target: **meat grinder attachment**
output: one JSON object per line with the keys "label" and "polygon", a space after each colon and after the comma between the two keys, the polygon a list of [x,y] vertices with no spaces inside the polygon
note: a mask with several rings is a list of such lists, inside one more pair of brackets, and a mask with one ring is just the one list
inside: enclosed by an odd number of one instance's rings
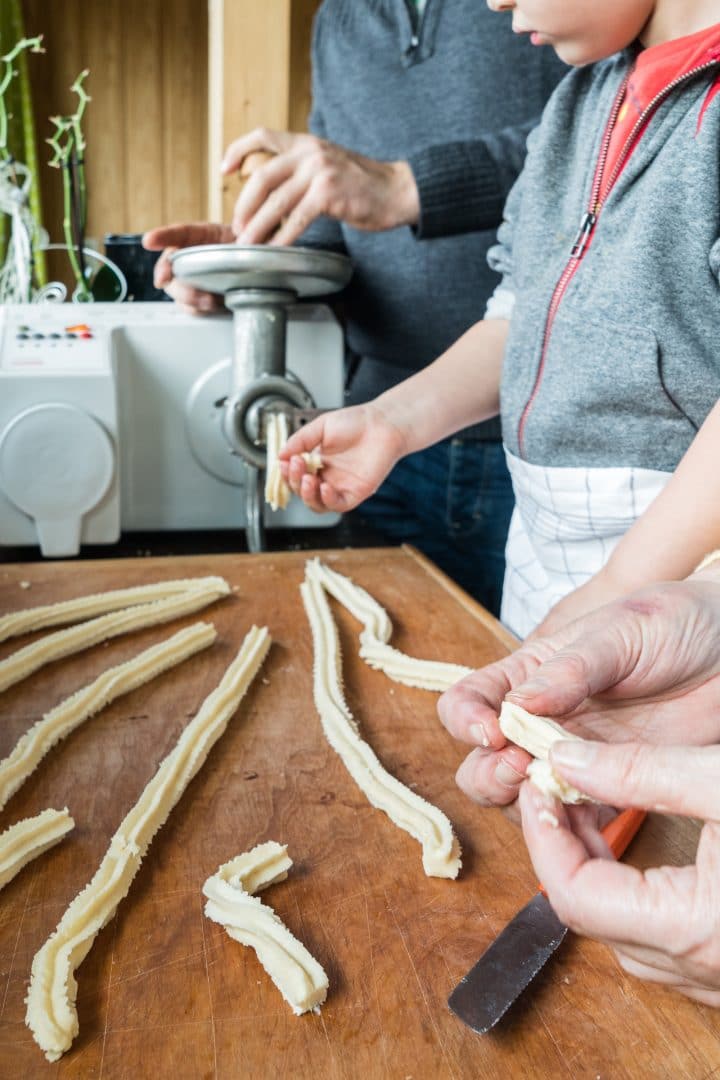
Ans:
{"label": "meat grinder attachment", "polygon": [[275,411],[311,408],[315,404],[305,387],[286,368],[286,332],[288,308],[300,300],[329,295],[345,287],[352,273],[350,260],[336,253],[298,247],[242,246],[231,243],[184,248],[170,257],[174,276],[180,281],[201,290],[223,295],[226,307],[233,313],[234,354],[222,425],[231,452],[243,458],[246,469],[245,497],[247,542],[250,551],[264,550],[263,509],[264,473],[266,461],[264,414]]}

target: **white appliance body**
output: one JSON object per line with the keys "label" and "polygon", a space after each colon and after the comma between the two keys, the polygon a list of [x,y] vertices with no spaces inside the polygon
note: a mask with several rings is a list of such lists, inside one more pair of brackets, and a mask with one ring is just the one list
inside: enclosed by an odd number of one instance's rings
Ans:
{"label": "white appliance body", "polygon": [[[39,545],[46,556],[75,556],[83,543],[113,544],[123,531],[230,529],[245,527],[245,462],[231,454],[221,429],[222,403],[229,391],[233,341],[231,316],[194,317],[168,303],[7,305],[0,310],[0,546]],[[327,306],[305,302],[288,310],[286,370],[306,387],[318,408],[335,408],[343,403],[343,340],[340,326]],[[338,515],[316,515],[294,498],[285,511],[264,510],[266,527],[327,527],[338,523]]]}

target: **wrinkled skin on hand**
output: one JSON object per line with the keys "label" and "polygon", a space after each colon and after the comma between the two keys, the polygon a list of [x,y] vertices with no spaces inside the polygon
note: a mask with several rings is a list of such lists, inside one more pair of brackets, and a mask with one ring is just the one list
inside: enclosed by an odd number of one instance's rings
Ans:
{"label": "wrinkled skin on hand", "polygon": [[[715,745],[720,739],[720,583],[701,574],[687,580],[650,587],[593,612],[553,636],[529,641],[514,654],[469,676],[441,697],[438,709],[446,729],[464,742],[477,745],[458,771],[458,784],[481,805],[509,806],[519,800],[523,831],[535,869],[559,917],[574,930],[612,946],[624,970],[645,980],[665,984],[698,1001],[720,1007],[720,749]],[[614,860],[599,830],[611,807],[632,807],[697,817],[705,822],[694,866],[653,868],[642,872]],[[523,775],[530,756],[507,743],[498,728],[497,714],[505,695],[535,714],[552,716],[572,731],[597,741],[590,744],[559,742],[550,750],[552,767],[572,784],[598,800],[599,806],[565,807],[541,794]],[[547,813],[560,823],[553,828]]]}
{"label": "wrinkled skin on hand", "polygon": [[[637,743],[592,746],[589,763],[580,767],[564,764],[561,750],[579,745],[564,742],[550,752],[553,765],[563,776],[602,802],[692,816],[704,820],[694,866],[652,868],[642,871],[615,861],[607,849],[592,815],[584,808],[566,808],[545,797],[527,780],[522,786],[520,796],[523,831],[533,865],[557,914],[571,929],[612,946],[622,966],[630,975],[669,986],[689,997],[716,1007],[720,1006],[720,790],[717,779],[720,774],[720,747],[657,746]],[[548,823],[542,811],[553,813],[559,823],[557,829]]]}
{"label": "wrinkled skin on hand", "polygon": [[457,779],[461,788],[480,805],[507,806],[514,802],[531,756],[506,742],[496,718],[505,696],[529,711],[561,720],[573,733],[610,742],[645,741],[658,744],[706,745],[720,739],[720,584],[698,578],[650,587],[599,609],[550,636],[530,640],[511,655],[468,676],[439,698],[440,721],[455,738],[475,747],[459,769]]}

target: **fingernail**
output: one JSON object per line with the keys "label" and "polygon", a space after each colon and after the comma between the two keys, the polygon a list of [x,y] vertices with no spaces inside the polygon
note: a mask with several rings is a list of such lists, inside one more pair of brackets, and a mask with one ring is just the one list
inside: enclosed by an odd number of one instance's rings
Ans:
{"label": "fingernail", "polygon": [[517,787],[525,779],[525,775],[517,770],[504,760],[500,760],[495,770],[495,779],[502,785],[508,787]]}
{"label": "fingernail", "polygon": [[538,678],[527,681],[513,691],[511,696],[516,697],[529,697],[537,695],[546,691],[548,687],[547,681],[542,678]]}
{"label": "fingernail", "polygon": [[596,755],[596,745],[589,741],[559,741],[553,745],[550,751],[551,764],[573,769],[585,769],[591,765]]}
{"label": "fingernail", "polygon": [[469,733],[472,739],[479,745],[486,748],[490,746],[490,743],[486,733],[484,727],[480,722],[469,726]]}

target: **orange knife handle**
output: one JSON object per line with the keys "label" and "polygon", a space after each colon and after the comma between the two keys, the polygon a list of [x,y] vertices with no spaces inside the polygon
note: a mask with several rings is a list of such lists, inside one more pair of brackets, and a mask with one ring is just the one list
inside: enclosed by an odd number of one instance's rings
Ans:
{"label": "orange knife handle", "polygon": [[602,834],[616,859],[620,858],[636,834],[646,815],[646,810],[626,809],[619,814],[602,830]]}
{"label": "orange knife handle", "polygon": [[[621,857],[638,831],[646,816],[646,810],[626,809],[620,813],[602,829],[602,835],[617,860]],[[547,898],[547,893],[541,883],[538,887],[540,892]]]}

